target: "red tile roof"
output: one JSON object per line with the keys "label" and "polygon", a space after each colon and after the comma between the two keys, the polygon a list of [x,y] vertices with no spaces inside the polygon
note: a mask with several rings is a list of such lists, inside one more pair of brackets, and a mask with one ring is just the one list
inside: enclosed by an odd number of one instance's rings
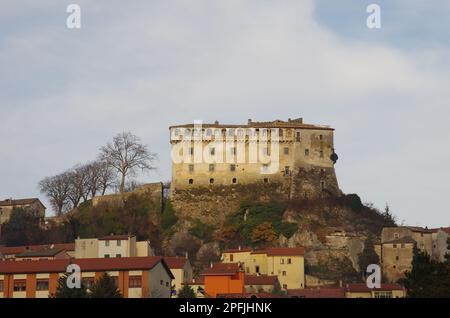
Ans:
{"label": "red tile roof", "polygon": [[291,289],[287,291],[287,293],[289,297],[309,298],[345,298],[345,289],[343,288],[306,288],[304,289]]}
{"label": "red tile roof", "polygon": [[241,249],[227,249],[222,252],[225,253],[233,253],[246,252],[250,252],[253,250],[250,248],[243,248]]}
{"label": "red tile roof", "polygon": [[75,249],[75,243],[65,243],[61,244],[57,244],[35,245],[24,246],[6,247],[0,247],[0,254],[7,255],[13,255],[21,253],[28,251],[34,251],[48,249],[52,248],[57,249],[63,249],[67,251],[74,251]]}
{"label": "red tile roof", "polygon": [[387,291],[400,290],[404,290],[404,288],[398,284],[381,284],[380,288],[369,289],[366,284],[362,283],[358,283],[360,284],[348,284],[346,288],[347,291],[352,292],[369,292],[373,290],[374,291]]}
{"label": "red tile roof", "polygon": [[100,240],[127,240],[132,237],[134,237],[134,235],[108,235],[110,236],[105,236],[98,239]]}
{"label": "red tile roof", "polygon": [[0,261],[0,273],[5,274],[12,273],[16,274],[23,273],[46,273],[57,272],[61,273],[65,272],[68,265],[72,263],[80,266],[82,272],[133,270],[146,270],[151,269],[161,261],[162,265],[164,266],[173,280],[173,275],[162,257],[158,256],[151,256],[149,257],[105,258],[79,259],[66,259],[50,260],[28,261]]}
{"label": "red tile roof", "polygon": [[273,276],[261,275],[260,276],[256,275],[246,275],[245,278],[245,285],[273,285],[277,283],[278,282],[278,278],[277,276]]}
{"label": "red tile roof", "polygon": [[201,275],[205,276],[210,275],[234,275],[239,272],[242,271],[240,264],[236,263],[214,263],[212,267],[205,270]]}
{"label": "red tile roof", "polygon": [[304,248],[303,247],[289,248],[285,248],[282,247],[278,248],[272,248],[260,250],[255,250],[250,253],[253,254],[266,254],[269,256],[303,256],[305,252]]}
{"label": "red tile roof", "polygon": [[187,261],[188,263],[188,259],[183,257],[164,257],[164,259],[169,268],[174,269],[183,269],[186,263]]}
{"label": "red tile roof", "polygon": [[[55,248],[51,249],[33,250],[29,250],[22,253],[16,254],[15,257],[18,258],[38,257],[53,257],[65,251],[64,249],[56,249]],[[69,258],[68,255],[67,258]]]}

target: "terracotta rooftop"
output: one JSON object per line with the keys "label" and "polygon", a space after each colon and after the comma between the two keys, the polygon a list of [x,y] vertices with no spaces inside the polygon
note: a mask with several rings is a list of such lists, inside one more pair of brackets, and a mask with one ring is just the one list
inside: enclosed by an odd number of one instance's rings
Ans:
{"label": "terracotta rooftop", "polygon": [[343,288],[306,288],[304,289],[292,289],[287,291],[287,293],[289,297],[309,298],[345,298],[345,289]]}
{"label": "terracotta rooftop", "polygon": [[212,275],[234,275],[239,272],[242,271],[240,264],[236,263],[214,263],[213,266],[205,270],[201,275],[205,276]]}
{"label": "terracotta rooftop", "polygon": [[24,246],[6,247],[0,247],[0,254],[7,255],[14,255],[22,253],[26,251],[34,251],[46,249],[63,249],[67,251],[74,251],[75,249],[75,244],[73,243],[64,243],[62,244],[57,244],[35,245]]}
{"label": "terracotta rooftop", "polygon": [[100,237],[99,240],[128,240],[130,238],[134,237],[134,235],[107,235],[109,236]]}
{"label": "terracotta rooftop", "polygon": [[245,285],[273,285],[277,283],[278,279],[278,277],[277,276],[273,276],[261,275],[260,276],[256,275],[246,275],[245,278]]}
{"label": "terracotta rooftop", "polygon": [[164,257],[164,259],[169,268],[174,269],[182,269],[188,261],[188,259],[183,257]]}
{"label": "terracotta rooftop", "polygon": [[226,249],[222,252],[225,253],[234,253],[245,252],[249,252],[253,250],[250,248],[237,248],[235,249]]}
{"label": "terracotta rooftop", "polygon": [[305,252],[304,248],[302,247],[298,247],[294,248],[271,248],[263,250],[255,250],[250,253],[252,254],[266,254],[269,256],[303,256]]}
{"label": "terracotta rooftop", "polygon": [[24,251],[26,252],[20,253],[15,255],[16,258],[37,257],[51,257],[55,256],[60,253],[66,251],[63,249],[58,249],[54,248],[52,249],[32,250]]}
{"label": "terracotta rooftop", "polygon": [[0,261],[0,273],[3,274],[15,273],[13,274],[28,273],[49,273],[56,272],[61,273],[65,272],[68,265],[72,263],[80,266],[82,272],[130,270],[146,270],[151,269],[161,261],[162,265],[164,266],[173,280],[174,276],[161,256],[151,256],[149,257],[105,258],[77,259],[64,259],[50,260],[28,261]]}
{"label": "terracotta rooftop", "polygon": [[399,290],[403,290],[404,288],[398,284],[381,284],[380,288],[369,289],[366,284],[362,283],[358,283],[360,284],[348,284],[346,288],[347,291],[352,292],[369,292],[373,290],[374,291],[388,291]]}

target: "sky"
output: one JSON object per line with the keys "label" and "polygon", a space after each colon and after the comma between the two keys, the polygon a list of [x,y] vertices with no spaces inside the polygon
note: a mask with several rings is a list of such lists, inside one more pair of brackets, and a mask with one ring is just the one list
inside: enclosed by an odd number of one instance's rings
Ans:
{"label": "sky", "polygon": [[[450,226],[450,215],[447,200],[450,176],[450,134],[448,127],[450,112],[450,2],[445,0],[428,1],[424,0],[343,0],[339,1],[317,0],[219,0],[215,1],[199,0],[122,1],[116,0],[2,0],[0,5],[0,198],[39,197],[49,207],[48,201],[39,192],[37,185],[42,178],[60,173],[76,164],[95,159],[101,147],[119,132],[130,131],[137,135],[158,155],[157,170],[141,177],[142,181],[150,182],[170,180],[170,151],[168,126],[201,120],[235,124],[246,123],[248,118],[258,121],[303,117],[306,123],[331,125],[335,129],[335,146],[339,159],[335,167],[340,187],[345,193],[358,193],[364,202],[370,202],[382,210],[387,203],[400,223],[431,227]],[[81,29],[68,29],[66,8],[71,2],[81,6]],[[368,29],[366,7],[373,2],[381,7],[381,29]]]}

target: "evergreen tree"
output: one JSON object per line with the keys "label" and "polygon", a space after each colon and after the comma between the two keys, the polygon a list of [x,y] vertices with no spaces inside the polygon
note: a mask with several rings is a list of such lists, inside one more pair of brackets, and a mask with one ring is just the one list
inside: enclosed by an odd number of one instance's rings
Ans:
{"label": "evergreen tree", "polygon": [[369,234],[365,241],[364,245],[364,249],[358,256],[358,262],[360,270],[364,277],[366,277],[366,275],[367,267],[371,264],[379,264],[379,257],[376,253],[374,247],[374,240],[373,235]]}
{"label": "evergreen tree", "polygon": [[123,297],[119,290],[118,289],[114,280],[111,276],[106,273],[104,273],[100,278],[96,280],[91,289],[90,298],[121,298]]}
{"label": "evergreen tree", "polygon": [[405,278],[403,282],[408,291],[408,296],[415,298],[446,298],[450,296],[450,266],[448,261],[444,262],[439,262],[431,259],[428,254],[420,251],[415,246],[411,272],[406,273]]}
{"label": "evergreen tree", "polygon": [[80,288],[69,288],[67,284],[68,274],[65,275],[59,278],[56,293],[54,296],[56,298],[86,298],[87,296],[87,292],[85,287],[82,283]]}
{"label": "evergreen tree", "polygon": [[189,285],[185,285],[179,290],[178,294],[178,298],[196,298],[196,295],[193,289]]}

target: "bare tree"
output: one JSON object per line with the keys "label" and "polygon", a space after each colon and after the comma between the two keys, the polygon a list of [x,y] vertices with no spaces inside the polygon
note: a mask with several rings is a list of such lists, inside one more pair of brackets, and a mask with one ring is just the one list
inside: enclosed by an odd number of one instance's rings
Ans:
{"label": "bare tree", "polygon": [[73,169],[62,174],[64,177],[68,179],[69,185],[69,191],[68,195],[69,199],[72,203],[72,207],[77,208],[81,200],[88,201],[90,192],[89,177],[89,170],[87,165],[81,165],[81,164],[74,167]]}
{"label": "bare tree", "polygon": [[116,182],[116,176],[111,166],[104,162],[99,161],[97,162],[99,169],[99,174],[98,187],[101,194],[101,195],[105,195],[106,191],[113,186]]}
{"label": "bare tree", "polygon": [[113,142],[108,144],[100,149],[101,152],[99,156],[100,160],[105,162],[119,173],[121,181],[119,189],[120,193],[124,193],[126,179],[128,175],[135,173],[137,169],[146,170],[150,170],[154,169],[153,162],[156,158],[156,154],[151,153],[145,145],[141,144],[141,139],[129,132],[124,132],[117,135],[113,138]]}
{"label": "bare tree", "polygon": [[58,216],[62,215],[69,202],[69,198],[68,196],[70,189],[70,184],[68,178],[62,174],[55,176],[51,177],[47,177],[40,181],[39,184],[40,192],[44,194],[48,197],[51,204],[55,211]]}

